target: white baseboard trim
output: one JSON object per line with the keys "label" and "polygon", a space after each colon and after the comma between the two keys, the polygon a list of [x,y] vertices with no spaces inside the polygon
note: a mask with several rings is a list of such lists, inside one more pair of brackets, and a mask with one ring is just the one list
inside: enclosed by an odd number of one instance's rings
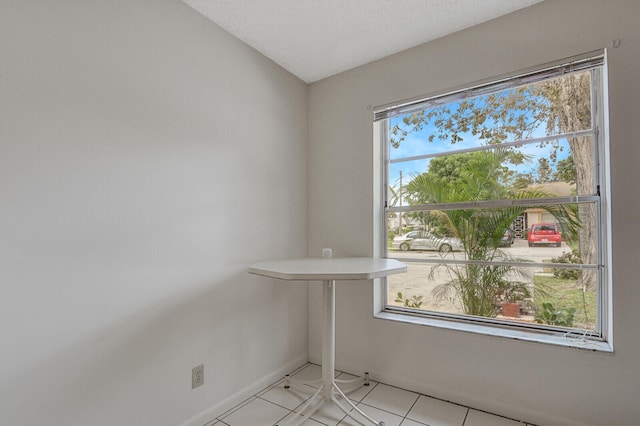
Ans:
{"label": "white baseboard trim", "polygon": [[295,370],[308,362],[308,354],[304,354],[286,364],[286,365],[252,383],[221,401],[215,403],[215,404],[180,424],[180,426],[201,426],[214,419],[249,398],[287,374]]}

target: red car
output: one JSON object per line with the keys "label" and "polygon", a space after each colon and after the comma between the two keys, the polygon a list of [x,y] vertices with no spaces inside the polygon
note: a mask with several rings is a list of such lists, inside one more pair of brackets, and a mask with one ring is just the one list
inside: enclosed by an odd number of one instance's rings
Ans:
{"label": "red car", "polygon": [[532,225],[528,233],[528,244],[530,248],[536,245],[554,245],[560,248],[562,236],[559,227],[554,223],[538,223]]}

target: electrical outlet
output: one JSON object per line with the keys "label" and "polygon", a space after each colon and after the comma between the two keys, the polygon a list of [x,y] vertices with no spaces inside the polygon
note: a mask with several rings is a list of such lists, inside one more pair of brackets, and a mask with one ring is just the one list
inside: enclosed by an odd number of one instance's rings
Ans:
{"label": "electrical outlet", "polygon": [[192,369],[192,389],[193,389],[200,386],[204,384],[204,365],[202,364],[198,366],[197,366]]}

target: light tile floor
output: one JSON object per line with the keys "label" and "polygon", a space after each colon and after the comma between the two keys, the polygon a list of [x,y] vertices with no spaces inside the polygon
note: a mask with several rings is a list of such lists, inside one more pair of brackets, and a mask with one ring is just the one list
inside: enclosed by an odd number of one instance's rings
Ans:
{"label": "light tile floor", "polygon": [[[361,410],[377,421],[384,421],[386,426],[532,426],[524,422],[495,415],[381,383],[371,381],[369,386],[364,386],[347,395]],[[311,396],[291,389],[284,389],[283,379],[252,397],[203,426],[275,426],[295,415],[294,410]],[[357,423],[348,417],[338,408],[331,404],[327,404],[313,415],[303,426],[357,426]],[[321,367],[314,364],[307,364],[290,375],[299,380],[313,380],[321,377]],[[336,377],[346,379],[354,377],[346,373],[336,371]]]}

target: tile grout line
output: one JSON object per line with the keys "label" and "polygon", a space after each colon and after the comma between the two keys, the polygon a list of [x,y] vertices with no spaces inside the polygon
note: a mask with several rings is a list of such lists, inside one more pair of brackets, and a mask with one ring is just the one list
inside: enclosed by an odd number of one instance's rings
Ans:
{"label": "tile grout line", "polygon": [[[411,411],[415,406],[420,398],[420,393],[416,398],[416,399],[403,417],[401,424],[407,419],[413,421],[415,420],[410,419],[407,417]],[[419,422],[417,423],[421,423],[423,422]],[[415,422],[417,422],[416,420]]]}
{"label": "tile grout line", "polygon": [[234,407],[233,407],[220,415],[214,419],[216,419],[220,421],[246,406],[247,405],[252,401],[256,399],[256,395],[252,395]]}
{"label": "tile grout line", "polygon": [[465,426],[465,424],[470,412],[470,408],[468,406],[461,426]]}
{"label": "tile grout line", "polygon": [[[421,396],[465,408],[466,412],[461,426],[465,426],[470,414],[470,410],[473,410],[519,423],[525,426],[535,426],[535,425],[522,420],[515,419],[483,410],[475,408],[451,401],[401,388],[400,387],[383,383],[386,386],[396,389],[413,393],[417,395],[411,406],[403,416],[376,406],[363,402],[381,382],[371,380],[373,386],[358,400],[352,400],[357,407],[361,405],[379,410],[383,412],[397,416],[402,417],[401,424],[406,420],[422,424],[424,424],[408,417],[409,413],[415,407]],[[245,407],[250,403],[258,399],[290,412],[273,424],[277,424],[292,414],[297,415],[296,411],[308,398],[306,398],[293,409],[283,406],[278,403],[273,402],[263,397],[267,392],[280,386],[284,382],[284,378],[279,380],[267,386],[252,396],[212,420],[218,422],[222,426],[230,426],[223,419]],[[321,367],[320,365],[308,362],[297,368],[287,375],[291,377],[299,373],[312,366]],[[336,424],[338,426],[345,423],[344,422],[349,416],[345,415],[340,418]],[[344,374],[354,376],[353,374],[340,370],[336,370],[337,373],[336,378]],[[327,426],[325,422],[309,418],[319,425]]]}

